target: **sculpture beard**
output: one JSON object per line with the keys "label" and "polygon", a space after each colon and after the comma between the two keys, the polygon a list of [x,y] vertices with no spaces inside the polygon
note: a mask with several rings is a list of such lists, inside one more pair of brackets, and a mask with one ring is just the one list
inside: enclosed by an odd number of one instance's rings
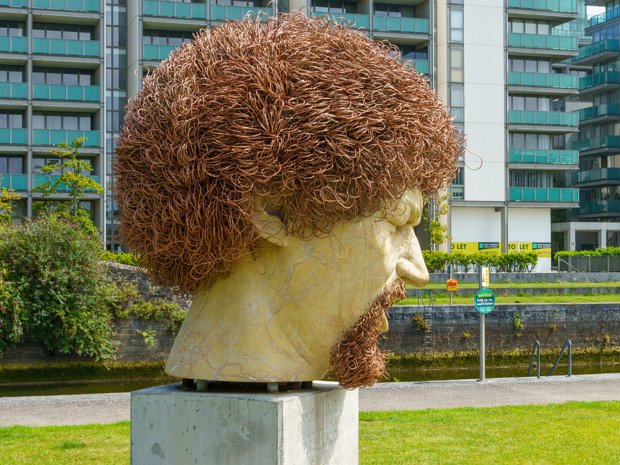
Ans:
{"label": "sculpture beard", "polygon": [[378,345],[378,337],[381,333],[381,328],[384,316],[387,317],[389,307],[394,301],[404,299],[407,295],[403,280],[397,279],[386,287],[373,302],[369,309],[332,349],[330,360],[330,370],[342,386],[348,389],[371,386],[385,373],[386,355],[382,353]]}

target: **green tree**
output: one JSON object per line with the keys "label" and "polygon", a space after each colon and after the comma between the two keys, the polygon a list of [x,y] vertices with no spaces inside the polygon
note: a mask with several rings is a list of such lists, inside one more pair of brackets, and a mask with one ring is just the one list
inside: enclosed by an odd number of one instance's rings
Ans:
{"label": "green tree", "polygon": [[[20,199],[19,195],[15,194],[14,190],[5,188],[0,188],[0,224],[7,224],[12,222],[12,216],[13,206],[12,202]],[[0,175],[0,182],[2,178]]]}
{"label": "green tree", "polygon": [[447,225],[441,223],[440,218],[448,215],[449,209],[447,201],[448,195],[429,199],[424,212],[423,219],[426,225],[426,229],[429,235],[430,249],[435,250],[436,246],[445,242],[449,238]]}
{"label": "green tree", "polygon": [[[103,187],[94,179],[90,176],[82,173],[94,171],[92,165],[87,161],[78,158],[80,150],[84,147],[85,137],[74,138],[70,145],[65,142],[59,143],[51,152],[57,159],[40,168],[40,173],[49,175],[60,171],[60,175],[56,177],[50,177],[50,179],[36,187],[34,191],[42,193],[45,198],[61,190],[66,190],[71,199],[68,213],[74,216],[78,215],[81,209],[80,203],[86,192],[93,192],[101,195],[104,191]],[[60,206],[60,212],[64,208]]]}

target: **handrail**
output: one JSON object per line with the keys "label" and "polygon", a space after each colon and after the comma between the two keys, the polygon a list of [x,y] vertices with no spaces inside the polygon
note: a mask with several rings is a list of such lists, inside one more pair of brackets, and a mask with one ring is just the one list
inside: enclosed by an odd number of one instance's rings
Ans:
{"label": "handrail", "polygon": [[528,371],[528,377],[531,376],[531,373],[533,365],[534,355],[536,351],[537,357],[537,365],[536,370],[537,374],[537,378],[541,377],[540,351],[540,343],[537,339],[533,344]]}
{"label": "handrail", "polygon": [[568,264],[569,269],[572,268],[572,270],[577,272],[581,272],[581,270],[573,266],[570,262],[566,260],[561,257],[557,257],[558,261],[558,271],[562,271],[560,269],[560,262],[562,262],[566,263],[567,266]]}
{"label": "handrail", "polygon": [[567,339],[564,343],[560,352],[553,366],[550,371],[548,376],[552,376],[554,373],[561,359],[565,349],[568,348],[568,377],[572,376],[572,343],[570,339]]}

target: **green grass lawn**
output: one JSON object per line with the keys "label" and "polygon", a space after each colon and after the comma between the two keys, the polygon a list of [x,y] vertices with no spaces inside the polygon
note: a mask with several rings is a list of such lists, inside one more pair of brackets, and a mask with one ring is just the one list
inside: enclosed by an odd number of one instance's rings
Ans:
{"label": "green grass lawn", "polygon": [[[620,287],[620,282],[614,282],[548,282],[526,283],[491,283],[491,287],[495,289],[508,288],[524,288],[522,289],[535,288],[551,289],[558,288],[593,288],[616,287]],[[422,289],[438,289],[445,290],[446,284],[444,283],[430,283]],[[459,282],[459,288],[468,289],[477,289],[479,285],[477,283],[467,283]],[[407,284],[407,288],[415,288],[412,286]]]}
{"label": "green grass lawn", "polygon": [[[521,303],[525,304],[548,303],[585,303],[608,302],[620,302],[620,293],[613,294],[575,295],[570,294],[562,295],[532,295],[496,296],[496,304],[508,304]],[[454,305],[473,305],[473,296],[454,296],[452,301]],[[449,296],[443,295],[434,295],[434,305],[442,305],[449,304]],[[397,303],[397,305],[418,305],[419,302],[417,297],[409,297]],[[424,304],[428,305],[428,296],[424,296]]]}
{"label": "green grass lawn", "polygon": [[[620,464],[620,402],[573,402],[550,405],[488,408],[448,409],[390,412],[361,412],[360,417],[360,465],[421,465],[425,464],[458,465],[512,464],[542,465],[588,464],[607,465]],[[0,463],[15,465],[129,465],[129,422],[123,422],[110,425],[97,425],[58,427],[20,427],[0,428]]]}

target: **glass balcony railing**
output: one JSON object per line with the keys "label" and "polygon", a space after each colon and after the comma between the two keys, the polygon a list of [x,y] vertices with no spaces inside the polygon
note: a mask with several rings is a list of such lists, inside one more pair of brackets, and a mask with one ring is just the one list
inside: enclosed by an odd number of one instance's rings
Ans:
{"label": "glass balcony railing", "polygon": [[508,110],[508,124],[515,124],[539,125],[548,126],[564,126],[569,127],[578,125],[578,115],[575,113],[557,112],[537,111],[530,111]]}
{"label": "glass balcony railing", "polygon": [[325,16],[335,20],[338,23],[348,23],[352,27],[359,29],[369,29],[370,25],[369,16],[368,14],[337,13],[332,13],[314,12],[315,16]]}
{"label": "glass balcony railing", "polygon": [[603,104],[583,109],[578,112],[580,121],[585,121],[596,118],[600,117],[615,116],[620,116],[620,104]]}
{"label": "glass balcony railing", "polygon": [[27,175],[23,174],[6,174],[0,173],[0,188],[12,189],[16,191],[27,191]]}
{"label": "glass balcony railing", "polygon": [[33,8],[48,9],[69,11],[100,12],[100,0],[33,0]]}
{"label": "glass balcony railing", "polygon": [[0,52],[19,53],[27,53],[28,49],[27,37],[15,36],[0,36]]}
{"label": "glass balcony railing", "polygon": [[0,0],[0,7],[6,6],[11,7],[27,7],[28,3],[28,0]]}
{"label": "glass balcony railing", "polygon": [[518,187],[510,187],[510,201],[540,202],[541,203],[578,203],[579,199],[579,189],[571,188],[540,188],[526,187],[522,188]]}
{"label": "glass balcony railing", "polygon": [[0,82],[0,98],[13,99],[26,99],[28,94],[27,89],[27,83],[18,83]]}
{"label": "glass balcony railing", "polygon": [[577,61],[592,57],[596,55],[608,52],[616,52],[620,51],[620,44],[618,40],[610,39],[595,42],[591,44],[580,48],[577,56],[572,57],[571,61]]}
{"label": "glass balcony railing", "polygon": [[164,17],[190,19],[206,19],[207,15],[207,3],[192,3],[168,1],[147,0],[143,2],[144,8],[143,12],[144,16]]}
{"label": "glass balcony railing", "polygon": [[100,99],[100,93],[99,86],[81,86],[77,85],[71,86],[52,84],[34,84],[33,93],[34,99],[39,100],[79,101],[86,102],[98,102]]}
{"label": "glass balcony railing", "polygon": [[509,47],[537,49],[544,49],[571,52],[576,52],[578,48],[578,41],[576,37],[551,35],[526,34],[515,33],[510,33],[508,40]]}
{"label": "glass balcony railing", "polygon": [[579,79],[579,89],[584,90],[593,87],[606,84],[620,84],[620,72],[608,71],[604,72],[595,73],[589,76],[585,76]]}
{"label": "glass balcony railing", "polygon": [[583,183],[587,183],[603,181],[614,181],[616,184],[620,179],[620,168],[602,168],[600,169],[588,170],[572,173],[572,182],[574,185]]}
{"label": "glass balcony railing", "polygon": [[508,85],[528,86],[566,89],[577,89],[577,77],[568,74],[548,73],[515,72],[514,72],[509,72],[508,77]]}
{"label": "glass balcony railing", "polygon": [[553,150],[531,149],[510,149],[509,154],[509,161],[512,163],[525,163],[542,164],[565,165],[577,165],[579,158],[579,152],[575,150]]}
{"label": "glass balcony railing", "polygon": [[556,12],[577,14],[577,0],[508,0],[508,8],[551,11]]}
{"label": "glass balcony railing", "polygon": [[27,129],[23,128],[0,128],[0,145],[27,145]]}
{"label": "glass balcony railing", "polygon": [[34,54],[57,55],[91,57],[100,57],[100,42],[98,41],[75,40],[63,39],[56,39],[34,38]]}
{"label": "glass balcony railing", "polygon": [[[32,176],[33,183],[33,189],[38,187],[49,181],[55,182],[59,177],[59,175],[36,174]],[[64,192],[69,191],[69,187],[61,183],[56,190],[56,192]],[[87,176],[94,180],[98,183],[100,183],[100,178],[96,175]]]}
{"label": "glass balcony railing", "polygon": [[463,200],[464,198],[464,186],[454,186],[454,185],[450,187],[451,195],[452,199],[457,200]]}
{"label": "glass balcony railing", "polygon": [[86,131],[64,130],[33,129],[33,145],[46,146],[55,146],[61,142],[71,143],[75,138],[82,137],[87,138],[83,145],[86,147],[100,147],[100,135],[99,131]]}
{"label": "glass balcony railing", "polygon": [[620,213],[620,200],[600,200],[598,201],[590,201],[581,203],[579,208],[574,210],[577,215],[595,214],[606,213]]}
{"label": "glass balcony railing", "polygon": [[167,45],[161,45],[145,44],[143,51],[143,59],[148,60],[160,61],[166,59],[171,52],[178,47]]}
{"label": "glass balcony railing", "polygon": [[426,74],[430,74],[430,67],[428,59],[404,59],[404,63],[407,68],[415,69],[419,73]]}
{"label": "glass balcony railing", "polygon": [[576,141],[572,143],[572,148],[576,150],[585,151],[601,149],[612,148],[620,148],[620,136],[605,136],[607,137],[602,137],[580,140]]}
{"label": "glass balcony railing", "polygon": [[224,21],[233,20],[239,20],[243,18],[247,15],[257,17],[260,15],[272,15],[274,10],[270,7],[249,7],[225,5],[211,5],[211,19]]}
{"label": "glass balcony railing", "polygon": [[587,27],[591,27],[620,17],[620,7],[616,7],[612,8],[607,8],[605,12],[595,16],[591,17],[587,22]]}
{"label": "glass balcony railing", "polygon": [[373,18],[373,30],[383,32],[397,32],[408,33],[429,34],[429,20],[424,18],[399,17],[388,17],[375,15]]}

